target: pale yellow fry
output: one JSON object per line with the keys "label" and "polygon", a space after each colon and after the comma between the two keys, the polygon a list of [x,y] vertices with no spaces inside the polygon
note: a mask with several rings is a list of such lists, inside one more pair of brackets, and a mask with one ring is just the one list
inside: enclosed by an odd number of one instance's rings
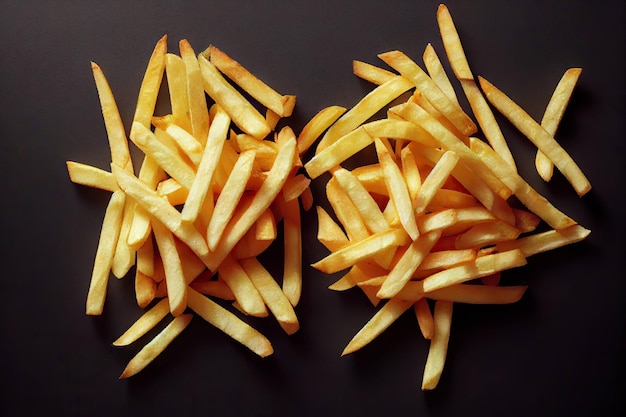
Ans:
{"label": "pale yellow fry", "polygon": [[374,65],[362,61],[354,60],[353,63],[353,73],[358,77],[365,80],[377,85],[383,84],[393,78],[397,76],[397,74],[387,70]]}
{"label": "pale yellow fry", "polygon": [[505,183],[514,193],[520,201],[523,204],[531,211],[536,214],[552,227],[556,229],[561,229],[575,224],[575,221],[570,218],[555,207],[544,197],[535,190],[504,161],[485,143],[477,139],[471,141],[472,149],[479,153],[481,158]]}
{"label": "pale yellow fry", "polygon": [[196,280],[190,284],[190,287],[199,292],[203,294],[219,298],[225,300],[234,301],[235,297],[231,290],[226,283],[221,280]]}
{"label": "pale yellow fry", "polygon": [[180,126],[188,132],[192,132],[191,122],[189,114],[189,102],[187,88],[187,80],[186,67],[181,57],[171,53],[166,54],[166,64],[165,69],[167,77],[167,81],[170,101],[174,123]]}
{"label": "pale yellow fry", "polygon": [[358,127],[389,103],[413,87],[412,81],[397,75],[381,85],[376,87],[345,113],[332,125],[320,140],[317,146],[316,154],[332,144],[338,139],[352,131]]}
{"label": "pale yellow fry", "polygon": [[214,250],[222,236],[223,232],[234,213],[236,207],[240,200],[251,173],[256,153],[253,149],[241,153],[230,175],[217,199],[208,227],[207,236],[208,245],[210,250]]}
{"label": "pale yellow fry", "polygon": [[417,195],[421,186],[421,176],[414,156],[410,146],[407,146],[401,149],[401,161],[402,173],[412,202],[416,201]]}
{"label": "pale yellow fry", "polygon": [[[570,68],[565,72],[554,91],[545,111],[540,125],[554,138],[559,124],[565,111],[582,70],[581,68]],[[550,159],[538,149],[535,161],[537,170],[540,176],[547,182],[551,179],[554,165]]]}
{"label": "pale yellow fry", "polygon": [[449,98],[437,85],[416,63],[403,53],[399,51],[391,51],[378,55],[381,59],[401,74],[409,79],[415,84],[416,88],[422,92],[433,106],[441,113],[463,134],[468,136],[476,132],[476,126],[472,120],[464,112],[461,107]]}
{"label": "pale yellow fry", "polygon": [[[472,304],[510,304],[519,301],[527,289],[527,285],[507,286],[481,285],[466,284],[456,284],[430,292],[426,296],[431,299],[436,300],[443,300],[453,302]],[[397,297],[402,297],[402,292]],[[407,288],[407,293],[411,289]]]}
{"label": "pale yellow fry", "polygon": [[222,73],[238,85],[260,103],[281,117],[286,117],[290,116],[293,109],[293,104],[289,102],[289,106],[285,107],[286,97],[280,94],[273,89],[254,75],[241,64],[216,47],[212,45],[208,49],[209,60]]}
{"label": "pale yellow fry", "polygon": [[242,266],[250,278],[255,287],[259,292],[265,303],[286,333],[291,334],[295,333],[299,328],[299,323],[293,307],[291,303],[279,285],[263,265],[259,262],[257,258],[253,257],[241,261]]}
{"label": "pale yellow fry", "polygon": [[338,250],[330,254],[321,260],[311,265],[317,269],[328,274],[340,271],[349,267],[360,261],[364,260],[383,252],[388,249],[394,247],[402,246],[409,243],[410,239],[403,229],[390,228],[382,232],[374,234],[360,241],[353,243]]}
{"label": "pale yellow fry", "polygon": [[185,38],[179,42],[179,47],[182,59],[185,65],[187,81],[187,94],[189,105],[189,117],[191,125],[191,134],[203,145],[206,143],[209,130],[209,116],[206,98],[203,83],[203,76],[201,72],[195,52],[189,42]]}
{"label": "pale yellow fry", "polygon": [[318,218],[317,239],[321,243],[328,249],[333,252],[350,243],[348,238],[340,227],[322,206],[316,206]]}
{"label": "pale yellow fry", "polygon": [[189,307],[205,320],[248,348],[261,357],[265,357],[273,354],[273,348],[269,340],[259,332],[232,313],[190,287],[188,295],[188,301]]}
{"label": "pale yellow fry", "polygon": [[444,154],[435,165],[423,182],[417,194],[416,200],[414,204],[416,214],[420,214],[424,212],[434,197],[436,193],[443,185],[455,167],[459,159],[458,155],[452,151],[447,151]]}
{"label": "pale yellow fry", "polygon": [[160,221],[156,220],[152,222],[152,227],[163,265],[165,273],[170,310],[173,316],[178,316],[182,314],[187,306],[187,286],[180,257],[178,252],[173,234],[160,222]]}
{"label": "pale yellow fry", "polygon": [[251,103],[247,100],[231,85],[227,82],[215,67],[204,56],[199,56],[198,59],[202,75],[204,88],[207,94],[218,104],[223,108],[235,124],[243,131],[259,139],[263,139],[270,133],[271,129],[264,118],[254,107]]}
{"label": "pale yellow fry", "polygon": [[339,168],[333,172],[333,176],[352,201],[357,209],[357,213],[361,215],[366,226],[373,233],[378,233],[387,230],[389,226],[382,212],[374,199],[365,188],[351,172],[343,168]]}
{"label": "pale yellow fry", "polygon": [[504,222],[498,220],[480,223],[473,226],[466,232],[461,235],[455,242],[455,246],[457,249],[480,248],[504,241],[513,240],[519,236],[520,230]]}
{"label": "pale yellow fry", "polygon": [[167,298],[164,298],[157,303],[138,318],[120,337],[113,342],[113,346],[126,346],[134,342],[147,333],[166,317],[170,311]]}
{"label": "pale yellow fry", "polygon": [[419,327],[424,339],[431,340],[433,336],[434,332],[434,322],[433,315],[430,308],[427,298],[421,298],[415,302],[414,306],[414,310]]}
{"label": "pale yellow fry", "polygon": [[188,222],[192,222],[196,220],[210,189],[211,183],[220,159],[230,124],[230,118],[226,112],[219,107],[212,121],[203,154],[194,180],[189,189],[189,193],[181,214],[183,221]]}
{"label": "pale yellow fry", "polygon": [[182,185],[189,189],[192,185],[196,174],[193,168],[188,164],[178,155],[160,141],[151,130],[138,123],[133,123],[133,127],[131,133],[131,139],[145,154],[151,158],[165,171],[174,178]]}
{"label": "pale yellow fry", "polygon": [[283,218],[284,250],[284,261],[282,289],[286,297],[294,307],[298,304],[302,290],[302,236],[301,227],[300,204],[296,198],[292,200],[282,202]]}
{"label": "pale yellow fry", "polygon": [[454,102],[458,104],[459,103],[454,89],[432,44],[428,43],[423,54],[423,60],[429,75],[444,93]]}
{"label": "pale yellow fry", "polygon": [[143,308],[147,307],[154,299],[156,295],[157,284],[151,277],[144,274],[137,268],[135,271],[135,296],[138,307]]}
{"label": "pale yellow fry", "polygon": [[[136,107],[133,119],[133,124],[137,123],[142,125],[149,130],[164,72],[167,49],[167,35],[164,35],[157,43],[150,58],[141,84]],[[134,127],[130,129],[132,138]]]}
{"label": "pale yellow fry", "polygon": [[462,80],[472,80],[473,76],[468,63],[457,31],[449,10],[445,5],[441,4],[438,8],[437,13],[437,20],[443,44],[452,69],[457,79]]}
{"label": "pale yellow fry", "polygon": [[[481,206],[477,206],[473,207],[466,207],[457,209],[453,209],[456,214],[455,221],[444,229],[444,236],[451,236],[460,234],[471,228],[471,227],[482,223],[496,220],[493,214],[487,209]],[[504,223],[510,226],[507,222],[502,222]]]}
{"label": "pale yellow fry", "polygon": [[186,314],[174,318],[164,329],[140,350],[131,360],[127,365],[120,377],[120,379],[128,378],[136,374],[142,370],[162,353],[165,349],[188,325],[193,317],[193,314]]}
{"label": "pale yellow fry", "polygon": [[342,115],[346,112],[346,108],[339,106],[329,106],[319,111],[304,127],[297,138],[297,148],[300,155],[304,154],[317,139]]}
{"label": "pale yellow fry", "polygon": [[93,166],[73,161],[66,161],[66,165],[70,179],[73,183],[112,192],[119,190],[114,177],[111,173]]}
{"label": "pale yellow fry", "polygon": [[437,212],[425,214],[416,217],[419,230],[423,233],[427,233],[436,230],[443,230],[453,225],[457,222],[457,211],[453,209],[448,209]]}
{"label": "pale yellow fry", "polygon": [[[130,248],[137,249],[145,242],[149,235],[151,229],[150,222],[150,216],[146,210],[140,206],[136,206],[134,212],[133,221],[128,236],[127,241]],[[156,189],[158,183],[167,176],[154,159],[146,156],[142,163],[138,177],[143,182],[151,189]]]}
{"label": "pale yellow fry", "polygon": [[509,148],[505,138],[493,113],[485,98],[474,80],[461,80],[461,85],[467,98],[478,123],[488,141],[494,149],[513,169],[517,170],[514,158]]}
{"label": "pale yellow fry", "polygon": [[102,226],[94,263],[86,304],[86,315],[99,315],[102,313],[107,291],[107,285],[116,246],[122,221],[125,198],[124,192],[116,191],[112,195],[107,206]]}
{"label": "pale yellow fry", "polygon": [[419,234],[412,203],[408,188],[400,169],[391,156],[387,147],[384,146],[380,140],[376,137],[375,142],[375,146],[379,161],[382,168],[385,183],[397,212],[400,222],[409,236],[414,240],[418,238]]}
{"label": "pale yellow fry", "polygon": [[215,269],[262,214],[271,204],[277,197],[293,167],[294,158],[296,154],[296,138],[292,137],[282,144],[273,165],[261,187],[256,193],[251,203],[241,215],[232,219],[229,223],[218,245],[215,250],[207,260],[207,265],[211,271]]}
{"label": "pale yellow fry", "polygon": [[522,266],[526,264],[526,258],[521,250],[517,249],[508,251],[479,257],[473,262],[438,272],[428,277],[421,281],[417,281],[422,288],[423,293],[428,293],[451,285],[458,284],[477,278],[489,275],[504,270]]}
{"label": "pale yellow fry", "polygon": [[165,197],[170,203],[173,206],[183,205],[187,199],[188,193],[188,189],[179,184],[174,178],[169,178],[160,182],[157,187],[157,193],[161,196]]}
{"label": "pale yellow fry", "polygon": [[126,275],[135,262],[135,249],[131,248],[128,242],[128,238],[135,213],[136,203],[133,199],[126,199],[124,205],[124,211],[122,221],[117,243],[115,249],[111,271],[114,276],[121,279]]}
{"label": "pale yellow fry", "polygon": [[124,126],[114,97],[108,82],[104,74],[101,69],[97,64],[92,62],[91,66],[100,101],[102,113],[108,138],[111,154],[112,162],[123,168],[129,172],[133,172],[133,167]]}
{"label": "pale yellow fry", "polygon": [[362,217],[353,214],[358,213],[358,209],[337,181],[332,177],[328,182],[326,188],[326,194],[329,202],[334,212],[345,231],[350,241],[359,241],[364,239],[370,235]]}
{"label": "pale yellow fry", "polygon": [[182,222],[180,212],[169,203],[166,198],[160,196],[153,190],[149,188],[137,178],[124,172],[113,164],[111,164],[112,170],[121,189],[153,216],[160,221],[175,235],[184,242],[201,258],[207,255],[208,248],[203,237],[193,225],[186,222]]}
{"label": "pale yellow fry", "polygon": [[591,189],[591,185],[586,177],[580,168],[572,158],[550,134],[516,103],[507,96],[492,84],[483,78],[479,77],[480,85],[491,104],[495,107],[522,133],[540,150],[544,153],[563,174],[573,187],[579,196],[583,196]]}
{"label": "pale yellow fry", "polygon": [[376,313],[353,338],[344,349],[341,355],[344,356],[362,348],[373,340],[385,330],[409,308],[413,305],[413,302],[394,298],[389,300],[383,307],[379,309]]}
{"label": "pale yellow fry", "polygon": [[450,250],[439,250],[428,254],[420,264],[412,278],[423,278],[431,274],[436,271],[453,267],[475,260],[477,255],[475,250],[471,249],[462,249],[460,250],[452,249]]}
{"label": "pale yellow fry", "polygon": [[282,190],[283,197],[285,201],[290,201],[299,197],[302,196],[309,187],[311,180],[302,174],[297,174],[289,177]]}
{"label": "pale yellow fry", "polygon": [[422,235],[416,240],[412,242],[388,275],[377,294],[378,298],[392,298],[398,293],[411,278],[415,271],[434,245],[441,235],[441,231],[434,231]]}
{"label": "pale yellow fry", "polygon": [[434,325],[434,332],[430,345],[422,381],[422,390],[432,390],[437,386],[444,368],[447,352],[450,333],[452,315],[453,307],[453,303],[448,301],[436,301],[433,315]]}
{"label": "pale yellow fry", "polygon": [[145,275],[150,277],[154,277],[155,272],[155,268],[154,264],[155,262],[154,243],[151,235],[137,250],[137,263],[136,261],[137,270],[141,272]]}
{"label": "pale yellow fry", "polygon": [[259,317],[266,317],[268,313],[263,300],[258,291],[253,284],[250,278],[239,262],[230,257],[226,257],[217,269],[219,276],[230,288],[234,295],[243,312],[249,315]]}
{"label": "pale yellow fry", "polygon": [[501,251],[506,251],[518,248],[528,257],[535,254],[555,249],[562,246],[584,240],[592,231],[576,224],[566,228],[558,230],[551,230],[526,236],[510,242],[501,242],[496,245],[496,250]]}

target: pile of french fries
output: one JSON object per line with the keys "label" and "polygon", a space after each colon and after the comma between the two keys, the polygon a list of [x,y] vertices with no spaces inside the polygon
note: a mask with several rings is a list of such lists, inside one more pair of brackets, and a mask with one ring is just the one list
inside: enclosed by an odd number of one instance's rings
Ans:
{"label": "pile of french fries", "polygon": [[[136,304],[146,312],[113,343],[119,347],[134,343],[168,318],[169,323],[130,360],[120,377],[127,378],[145,369],[187,326],[195,313],[262,357],[274,353],[270,341],[242,319],[241,315],[263,317],[272,314],[288,335],[300,329],[295,312],[302,290],[302,254],[301,211],[314,207],[310,182],[327,174],[326,195],[332,213],[317,205],[318,239],[331,253],[311,266],[327,274],[345,272],[328,288],[339,291],[359,287],[374,306],[382,306],[344,348],[343,355],[354,352],[373,340],[407,310],[413,309],[422,335],[431,342],[422,380],[422,390],[436,388],[445,364],[454,303],[501,304],[518,302],[528,288],[524,285],[501,285],[500,272],[523,266],[530,256],[585,239],[591,233],[553,205],[518,174],[515,161],[491,108],[495,108],[537,146],[536,170],[548,182],[556,166],[581,197],[592,187],[580,168],[554,137],[581,71],[577,68],[566,70],[539,123],[493,84],[472,74],[449,10],[442,4],[436,15],[447,59],[472,111],[473,118],[462,109],[450,79],[432,45],[427,45],[423,57],[425,70],[403,52],[391,51],[377,55],[390,69],[354,60],[353,74],[377,86],[350,109],[339,106],[324,107],[296,136],[290,127],[277,128],[280,119],[292,115],[296,96],[279,94],[214,45],[197,55],[186,40],[179,41],[180,55],[168,52],[166,35],[157,43],[146,69],[130,131],[126,133],[111,89],[99,65],[91,63],[111,151],[111,171],[68,160],[67,167],[72,182],[112,192],[104,217],[86,303],[87,315],[103,313],[110,274],[123,279],[134,267]],[[277,222],[283,221],[283,275],[276,280],[258,258],[278,237]],[[166,75],[172,114],[155,116],[156,100]],[[360,163],[361,151],[369,147],[375,151],[376,162]],[[131,157],[131,145],[142,151],[140,166]],[[304,164],[301,157],[314,146],[315,154]],[[387,117],[372,119],[384,109]]]}
{"label": "pile of french fries", "polygon": [[[328,274],[346,271],[329,289],[341,291],[358,286],[375,306],[383,305],[344,348],[343,355],[354,352],[372,341],[406,311],[412,308],[423,336],[431,342],[421,385],[423,390],[435,389],[443,371],[450,333],[453,303],[502,304],[517,302],[527,289],[526,285],[500,285],[500,272],[525,265],[529,256],[584,239],[590,232],[554,206],[518,174],[514,159],[491,108],[495,108],[537,146],[536,166],[541,177],[548,181],[555,165],[581,197],[592,187],[578,166],[553,137],[580,74],[579,68],[567,70],[549,102],[541,123],[536,122],[517,104],[484,78],[474,79],[449,10],[442,4],[437,11],[437,20],[448,61],[471,107],[476,123],[460,106],[453,86],[431,44],[427,45],[423,57],[426,71],[401,51],[390,51],[377,56],[393,70],[354,60],[353,73],[377,86],[349,110],[333,107],[322,110],[311,122],[315,131],[324,132],[317,145],[315,155],[303,166],[313,180],[329,172],[326,194],[334,216],[318,205],[318,239],[331,253],[312,266]],[[360,164],[360,151],[373,146],[378,160],[370,164]],[[386,118],[371,120],[380,110],[386,110]],[[538,232],[537,228],[543,221],[549,230]],[[486,141],[476,137],[479,127]],[[526,208],[513,203],[513,197]],[[348,163],[357,167],[346,170]]]}
{"label": "pile of french fries", "polygon": [[[301,206],[308,210],[312,205],[310,180],[298,172],[302,167],[295,134],[288,126],[275,130],[280,119],[292,115],[296,97],[279,94],[214,45],[197,55],[186,39],[179,42],[180,55],[169,53],[165,36],[155,45],[140,88],[136,109],[128,138],[110,87],[100,67],[91,63],[111,151],[111,172],[73,161],[66,162],[70,178],[75,183],[106,190],[112,193],[104,218],[86,303],[86,314],[102,315],[110,274],[123,279],[135,265],[135,289],[137,304],[146,311],[113,345],[124,346],[136,341],[168,317],[170,321],[128,364],[120,378],[127,378],[139,372],[159,355],[186,327],[195,313],[262,357],[274,353],[270,341],[222,304],[232,301],[233,308],[244,315],[262,317],[272,314],[287,334],[292,334],[300,328],[294,309],[300,299],[302,284]],[[277,225],[283,221],[284,265],[282,278],[276,280],[258,258],[278,237]],[[153,114],[164,75],[168,86],[172,114],[157,116]],[[128,139],[141,151],[142,159],[136,176]],[[258,108],[266,108],[265,115]]]}

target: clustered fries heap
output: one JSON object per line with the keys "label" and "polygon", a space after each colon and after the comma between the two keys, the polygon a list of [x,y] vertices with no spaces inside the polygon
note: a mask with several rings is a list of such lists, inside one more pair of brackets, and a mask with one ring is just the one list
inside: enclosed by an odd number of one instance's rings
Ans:
{"label": "clustered fries heap", "polygon": [[[300,204],[307,210],[313,205],[308,178],[298,172],[302,165],[295,135],[288,126],[276,131],[277,121],[292,114],[296,97],[280,95],[223,52],[213,46],[197,56],[187,40],[180,41],[180,56],[167,51],[167,39],[165,35],[157,44],[149,61],[141,87],[129,137],[144,156],[136,177],[126,133],[111,90],[102,70],[93,62],[92,67],[111,150],[111,172],[80,163],[67,161],[71,181],[112,192],[104,218],[86,303],[87,315],[102,314],[110,273],[121,279],[135,266],[135,288],[137,304],[146,311],[113,345],[124,346],[136,341],[170,315],[170,321],[128,364],[120,378],[130,377],[143,369],[189,324],[194,312],[262,357],[274,353],[270,340],[213,299],[232,300],[234,307],[245,315],[263,317],[272,314],[288,335],[300,329],[294,309],[300,298],[302,278]],[[278,282],[256,258],[277,239],[277,224],[283,220],[284,250],[283,276]],[[166,73],[172,114],[154,116],[158,92]],[[261,106],[267,110],[264,116],[258,111]]]}
{"label": "clustered fries heap", "polygon": [[[319,223],[318,239],[331,253],[312,266],[328,274],[348,271],[329,288],[340,291],[358,286],[375,306],[384,304],[346,346],[343,355],[356,351],[373,340],[401,315],[412,307],[424,338],[431,341],[423,376],[422,390],[436,388],[444,366],[450,332],[453,303],[504,304],[519,301],[526,289],[525,285],[499,285],[501,271],[525,265],[529,256],[582,240],[590,233],[536,192],[517,172],[514,160],[488,102],[497,109],[537,146],[537,168],[543,179],[550,180],[553,165],[563,173],[580,197],[590,190],[590,183],[576,164],[553,137],[581,70],[568,69],[555,90],[541,123],[535,122],[524,110],[488,81],[479,77],[478,83],[471,72],[451,16],[445,4],[438,8],[437,19],[448,60],[487,142],[475,137],[478,127],[459,105],[455,92],[432,46],[428,44],[423,56],[426,71],[399,50],[378,55],[394,72],[360,61],[354,61],[353,73],[377,86],[350,110],[332,106],[325,109],[305,128],[326,131],[317,145],[315,156],[304,165],[307,172],[313,179],[330,172],[325,191],[337,221],[321,207],[317,207]],[[373,145],[379,161],[349,170],[340,165],[348,160],[357,161],[362,150]],[[370,121],[373,116],[386,108],[387,118]],[[543,220],[548,230],[540,232],[536,229]],[[528,209],[516,208],[513,197]],[[396,105],[405,94],[411,97]]]}
{"label": "clustered fries heap", "polygon": [[[327,174],[326,195],[333,214],[318,206],[318,239],[331,253],[311,266],[327,274],[347,272],[328,288],[341,291],[358,286],[375,306],[383,305],[345,347],[343,355],[356,351],[375,338],[412,306],[422,334],[430,343],[421,389],[435,389],[445,365],[453,303],[502,304],[517,302],[526,291],[526,285],[500,285],[500,272],[525,265],[529,256],[580,241],[591,233],[536,192],[518,173],[513,157],[491,109],[492,105],[537,146],[536,170],[548,182],[556,166],[581,197],[591,189],[588,179],[554,137],[581,71],[577,68],[566,70],[539,123],[485,78],[474,79],[448,8],[441,4],[436,16],[448,61],[470,105],[475,121],[461,108],[454,89],[432,45],[426,47],[423,58],[426,71],[400,50],[378,55],[393,71],[354,60],[353,73],[377,86],[349,110],[339,106],[324,107],[296,136],[290,128],[275,129],[280,118],[291,116],[296,96],[280,95],[215,46],[197,55],[186,40],[180,42],[180,56],[167,52],[167,37],[158,41],[144,74],[129,139],[144,155],[137,176],[128,141],[112,92],[99,66],[92,65],[111,150],[111,172],[77,162],[66,162],[72,182],[111,191],[112,195],[105,214],[86,303],[87,315],[102,314],[110,273],[121,279],[135,266],[136,303],[146,311],[113,345],[130,345],[171,315],[170,321],[129,363],[120,378],[132,376],[149,364],[189,324],[194,312],[263,358],[274,352],[268,339],[214,299],[231,300],[237,312],[262,318],[272,313],[288,335],[300,328],[294,309],[300,297],[302,281],[301,205],[306,211],[314,205],[309,180]],[[257,258],[277,239],[277,222],[284,221],[284,274],[277,282]],[[171,115],[153,115],[163,75],[167,75]],[[373,147],[378,161],[348,169],[367,147]],[[315,144],[315,155],[303,165],[300,157]],[[383,109],[387,117],[372,120]],[[476,137],[479,127],[486,141]]]}

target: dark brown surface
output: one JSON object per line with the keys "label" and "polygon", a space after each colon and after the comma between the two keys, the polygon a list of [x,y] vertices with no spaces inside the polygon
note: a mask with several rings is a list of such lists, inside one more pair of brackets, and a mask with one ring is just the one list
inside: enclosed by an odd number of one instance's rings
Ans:
{"label": "dark brown surface", "polygon": [[[352,59],[377,63],[376,53],[398,48],[420,62],[423,49],[430,41],[443,58],[435,17],[438,1],[293,2],[123,1],[98,2],[3,1],[0,17],[0,170],[2,177],[0,312],[1,366],[0,415],[100,415],[349,416],[388,415],[392,411],[419,416],[619,415],[624,411],[625,291],[623,267],[624,253],[624,28],[626,24],[623,1],[448,2],[475,74],[483,75],[514,98],[536,118],[540,118],[554,87],[567,67],[582,66],[581,80],[556,136],[588,175],[594,189],[580,200],[560,175],[544,185],[534,171],[532,147],[504,121],[502,125],[524,177],[560,208],[593,232],[585,242],[531,258],[528,266],[505,275],[505,280],[528,283],[530,288],[520,303],[510,306],[455,306],[447,366],[437,391],[423,394],[419,388],[428,345],[419,335],[414,316],[405,315],[372,344],[348,357],[338,357],[344,346],[375,311],[358,291],[336,293],[325,289],[334,279],[305,266],[303,297],[297,309],[302,329],[289,338],[272,319],[250,321],[274,343],[275,355],[262,360],[196,317],[186,331],[147,370],[127,381],[116,379],[140,345],[117,349],[110,345],[140,313],[133,300],[132,279],[113,280],[102,317],[85,317],[84,304],[107,194],[70,184],[64,165],[68,159],[108,168],[110,157],[89,62],[96,61],[106,73],[128,128],[142,75],[154,43],[167,32],[172,52],[183,36],[199,51],[213,42],[281,92],[298,95],[296,110],[289,122],[297,133],[320,108],[333,104],[351,106],[372,87],[351,74]],[[305,264],[319,260],[326,252],[315,242],[316,222],[313,210],[304,220]],[[318,203],[324,204],[322,180],[312,185]]]}

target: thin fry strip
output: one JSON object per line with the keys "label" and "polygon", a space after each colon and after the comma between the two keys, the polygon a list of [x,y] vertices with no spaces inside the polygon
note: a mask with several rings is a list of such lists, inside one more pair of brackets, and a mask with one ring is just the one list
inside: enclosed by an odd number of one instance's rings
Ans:
{"label": "thin fry strip", "polygon": [[95,257],[93,269],[86,302],[86,315],[99,315],[102,313],[107,291],[107,284],[112,264],[116,246],[122,221],[123,211],[125,203],[125,195],[121,191],[117,191],[112,194],[107,207],[102,225],[100,237]]}
{"label": "thin fry strip", "polygon": [[381,85],[393,78],[398,76],[397,74],[369,63],[363,62],[364,61],[353,60],[353,74],[360,78],[370,82],[377,85]]}
{"label": "thin fry strip", "polygon": [[329,106],[319,111],[304,127],[297,139],[297,148],[300,155],[304,154],[309,148],[339,117],[345,113],[347,109],[340,106]]}
{"label": "thin fry strip", "polygon": [[442,91],[447,95],[449,99],[458,104],[459,102],[453,87],[433,46],[428,42],[423,55],[423,60],[429,75]]}
{"label": "thin fry strip", "polygon": [[380,309],[376,313],[353,338],[344,349],[341,355],[342,356],[355,352],[363,347],[373,340],[385,330],[409,308],[413,305],[413,302],[395,298],[390,300]]}
{"label": "thin fry strip", "polygon": [[193,317],[193,314],[185,314],[175,318],[153,339],[140,350],[130,361],[120,376],[120,379],[128,378],[136,374],[142,370],[156,358],[188,325]]}
{"label": "thin fry strip", "polygon": [[170,311],[168,299],[164,298],[157,303],[138,318],[120,337],[113,342],[113,346],[126,346],[134,342],[154,328],[161,320],[165,318]]}
{"label": "thin fry strip", "polygon": [[[557,129],[565,111],[582,70],[581,68],[571,68],[566,71],[557,85],[542,117],[541,125],[551,136],[555,136]],[[552,176],[554,163],[540,150],[537,150],[535,162],[538,173],[545,181],[549,181]]]}
{"label": "thin fry strip", "polygon": [[271,355],[273,352],[273,348],[269,340],[263,335],[232,313],[190,287],[189,289],[188,296],[188,303],[190,308],[205,320],[235,340],[247,347],[259,356],[264,357]]}
{"label": "thin fry strip", "polygon": [[185,65],[185,69],[187,80],[187,93],[189,114],[189,118],[191,126],[191,132],[195,139],[203,145],[206,143],[209,130],[209,115],[207,107],[207,103],[202,81],[202,76],[195,52],[187,40],[184,39],[179,42],[179,47],[182,59]]}
{"label": "thin fry strip", "polygon": [[427,340],[431,340],[433,336],[434,332],[434,322],[433,315],[430,308],[427,298],[421,298],[415,302],[414,307],[415,314],[417,319],[420,330],[423,336]]}
{"label": "thin fry strip", "polygon": [[[426,295],[429,299],[438,300],[445,300],[453,302],[472,304],[510,304],[519,301],[527,289],[527,285],[507,286],[481,285],[466,284],[453,285],[430,292]],[[401,293],[397,296],[401,297]]]}
{"label": "thin fry strip", "polygon": [[457,79],[462,80],[473,80],[474,78],[468,63],[457,31],[449,10],[445,5],[441,4],[438,8],[437,13],[437,20],[440,31],[441,38],[450,64]]}
{"label": "thin fry strip", "polygon": [[452,151],[447,151],[437,162],[422,184],[417,194],[415,203],[414,204],[416,214],[420,214],[425,211],[426,207],[430,204],[436,193],[441,188],[456,165],[459,159],[458,155]]}
{"label": "thin fry strip", "polygon": [[217,270],[220,279],[224,281],[229,286],[242,310],[247,314],[258,317],[266,317],[268,313],[263,300],[258,291],[253,284],[249,276],[239,262],[227,256],[220,265]]}
{"label": "thin fry strip", "polygon": [[163,265],[165,273],[170,310],[173,316],[178,316],[182,314],[187,306],[187,286],[180,257],[176,245],[173,234],[159,221],[157,220],[152,222],[152,227]]}
{"label": "thin fry strip", "polygon": [[555,249],[562,246],[578,242],[584,240],[591,232],[591,231],[577,224],[558,230],[552,230],[527,236],[508,242],[501,242],[496,245],[496,250],[502,252],[520,248],[526,257],[539,253]]}
{"label": "thin fry strip", "polygon": [[586,194],[591,188],[591,184],[577,164],[572,158],[550,134],[516,103],[507,96],[492,84],[483,78],[479,77],[480,84],[487,97],[491,104],[495,107],[540,150],[546,155],[563,174],[573,187],[579,196]]}
{"label": "thin fry strip", "polygon": [[450,334],[451,322],[453,307],[453,303],[446,301],[436,301],[433,315],[434,321],[434,333],[431,342],[424,371],[422,385],[422,390],[432,390],[437,386],[443,370],[447,354],[448,345]]}
{"label": "thin fry strip", "polygon": [[285,295],[292,305],[296,306],[300,300],[302,289],[302,238],[300,208],[300,202],[296,199],[282,202],[284,227],[284,260],[282,288]]}
{"label": "thin fry strip", "polygon": [[111,173],[93,166],[73,161],[66,161],[66,165],[70,179],[73,183],[112,192],[119,190],[114,177]]}
{"label": "thin fry strip", "polygon": [[175,123],[190,133],[192,132],[191,123],[189,116],[189,104],[187,88],[187,84],[186,67],[181,57],[171,53],[166,54],[166,63],[165,68],[167,79],[168,88],[173,119]]}

